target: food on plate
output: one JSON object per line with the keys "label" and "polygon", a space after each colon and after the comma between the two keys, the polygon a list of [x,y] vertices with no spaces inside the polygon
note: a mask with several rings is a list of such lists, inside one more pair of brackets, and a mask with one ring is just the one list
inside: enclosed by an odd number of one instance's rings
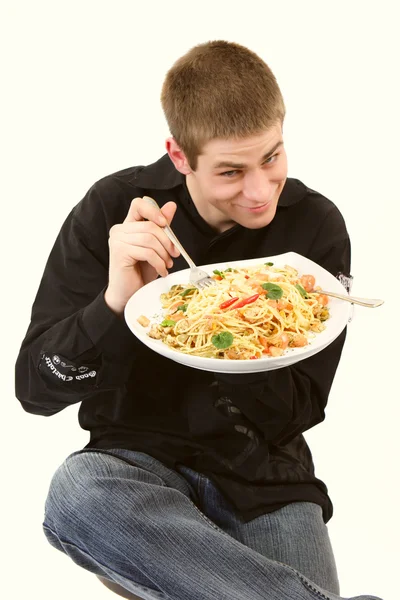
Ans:
{"label": "food on plate", "polygon": [[[196,356],[232,360],[249,360],[280,356],[292,348],[299,348],[308,345],[314,336],[325,329],[324,322],[329,318],[328,297],[320,293],[313,275],[305,274],[300,276],[297,270],[287,265],[281,268],[268,263],[246,268],[228,268],[224,270],[214,270],[215,285],[200,290],[192,285],[174,285],[168,292],[161,295],[161,303],[165,312],[161,321],[152,324],[148,334],[152,338],[160,340],[175,350]],[[143,314],[138,320],[145,328],[151,322]]]}
{"label": "food on plate", "polygon": [[138,323],[144,327],[146,327],[150,325],[150,321],[146,316],[142,315],[137,319]]}

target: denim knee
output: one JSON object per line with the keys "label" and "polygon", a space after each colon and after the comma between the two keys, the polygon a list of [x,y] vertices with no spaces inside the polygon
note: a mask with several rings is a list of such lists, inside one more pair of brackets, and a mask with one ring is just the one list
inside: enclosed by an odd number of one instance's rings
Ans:
{"label": "denim knee", "polygon": [[[79,469],[79,458],[73,457],[65,459],[67,460],[57,469],[52,478],[45,504],[45,512],[44,523],[46,536],[52,545],[56,545],[56,538],[55,533],[66,539],[66,530],[70,533],[75,520],[73,516],[79,512],[81,489],[83,483],[80,479],[76,477],[76,473]],[[90,486],[90,478],[88,477],[86,482],[86,486]],[[50,529],[54,534],[49,533]]]}
{"label": "denim knee", "polygon": [[151,484],[147,488],[166,488],[166,484],[158,474],[128,462],[109,453],[80,451],[70,455],[57,470],[52,479],[45,506],[45,525],[67,541],[74,541],[78,538],[88,538],[108,528],[110,511],[118,512],[117,527],[124,527],[123,521],[130,511],[140,510],[145,507],[146,499],[145,494],[141,492],[142,484]]}

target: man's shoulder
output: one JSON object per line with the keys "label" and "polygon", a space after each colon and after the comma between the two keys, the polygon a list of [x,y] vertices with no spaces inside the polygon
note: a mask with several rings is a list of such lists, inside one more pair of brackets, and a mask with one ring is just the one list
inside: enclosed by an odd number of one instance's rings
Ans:
{"label": "man's shoulder", "polygon": [[148,165],[139,165],[126,168],[112,173],[102,178],[95,183],[94,187],[100,191],[112,189],[128,189],[136,188],[140,190],[156,189],[163,190],[172,188],[182,184],[183,177],[175,168],[168,155],[166,154],[156,161]]}
{"label": "man's shoulder", "polygon": [[320,223],[326,218],[336,221],[344,225],[344,219],[342,214],[334,202],[320,192],[308,186],[298,179],[294,178],[288,178],[280,197],[278,205],[282,210],[293,209],[288,212],[293,214],[293,218],[298,218],[299,214]]}
{"label": "man's shoulder", "polygon": [[136,196],[151,195],[153,190],[167,190],[182,184],[182,176],[178,173],[167,155],[149,165],[138,165],[122,169],[102,177],[93,184],[74,210],[75,215],[83,224],[105,218],[106,223],[108,227],[124,219],[129,208],[130,203]]}
{"label": "man's shoulder", "polygon": [[297,178],[288,177],[283,188],[279,202],[279,206],[286,207],[293,206],[301,202],[304,204],[313,204],[327,210],[331,209],[337,205],[321,193],[309,187]]}
{"label": "man's shoulder", "polygon": [[132,166],[106,175],[94,182],[88,193],[92,192],[93,193],[106,198],[107,196],[124,193],[130,193],[135,188],[138,175],[144,167],[141,165],[136,166]]}

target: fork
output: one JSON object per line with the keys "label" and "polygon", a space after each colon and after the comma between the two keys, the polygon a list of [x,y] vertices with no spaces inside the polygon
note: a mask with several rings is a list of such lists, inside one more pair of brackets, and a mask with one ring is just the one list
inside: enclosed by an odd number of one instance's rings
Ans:
{"label": "fork", "polygon": [[[168,237],[179,250],[190,267],[190,283],[197,287],[199,289],[203,289],[217,283],[214,279],[210,277],[208,273],[198,268],[181,244],[172,230],[169,225],[162,228]],[[157,203],[153,198],[144,195],[143,199],[147,202],[160,210],[160,208]]]}
{"label": "fork", "polygon": [[318,294],[322,294],[350,302],[353,304],[356,304],[372,308],[380,306],[384,303],[384,300],[378,299],[371,299],[354,297],[347,295],[338,294],[333,292],[329,292],[324,290],[318,290]]}

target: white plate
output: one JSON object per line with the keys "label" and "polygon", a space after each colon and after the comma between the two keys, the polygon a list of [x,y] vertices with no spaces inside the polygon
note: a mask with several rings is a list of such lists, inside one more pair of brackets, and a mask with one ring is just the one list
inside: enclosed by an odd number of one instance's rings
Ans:
{"label": "white plate", "polygon": [[[351,303],[332,298],[329,299],[330,318],[325,322],[326,328],[323,332],[317,334],[306,347],[289,349],[285,354],[279,357],[265,357],[255,360],[236,360],[207,358],[184,354],[169,347],[160,340],[156,340],[147,336],[150,326],[145,328],[137,322],[138,317],[145,314],[153,323],[155,317],[160,317],[163,313],[160,300],[160,295],[169,291],[172,285],[179,284],[185,285],[189,283],[190,269],[185,269],[171,274],[164,278],[159,278],[140,289],[129,300],[125,309],[125,318],[128,325],[135,336],[151,349],[164,356],[179,363],[195,368],[208,371],[224,373],[252,373],[280,368],[290,365],[309,357],[322,350],[337,338],[344,329],[350,318]],[[300,275],[307,274],[314,275],[317,285],[326,290],[343,294],[348,294],[340,282],[330,273],[314,262],[294,252],[289,252],[284,254],[248,260],[236,261],[200,266],[210,274],[216,269],[224,270],[229,267],[249,267],[271,261],[278,267],[291,266],[298,270]]]}

